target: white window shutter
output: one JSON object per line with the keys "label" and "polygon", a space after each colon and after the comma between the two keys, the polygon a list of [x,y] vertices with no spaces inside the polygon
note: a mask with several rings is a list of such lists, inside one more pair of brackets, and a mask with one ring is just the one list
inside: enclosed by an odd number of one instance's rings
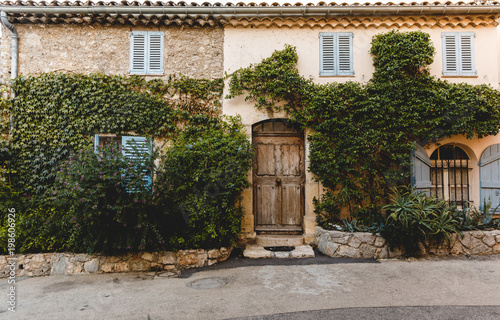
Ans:
{"label": "white window shutter", "polygon": [[472,76],[476,75],[475,65],[474,60],[474,33],[459,33],[460,52],[461,65],[460,66],[461,70],[460,75],[467,75]]}
{"label": "white window shutter", "polygon": [[164,74],[164,32],[132,31],[131,36],[130,63],[130,73],[135,74]]}
{"label": "white window shutter", "polygon": [[339,33],[338,36],[337,46],[338,50],[338,75],[354,75],[353,68],[352,40],[353,36],[352,33]]}
{"label": "white window shutter", "polygon": [[[144,159],[145,155],[151,155],[152,142],[145,137],[131,136],[122,136],[122,152],[123,156],[127,159],[135,160]],[[147,187],[150,187],[152,182],[152,178],[150,174],[146,174],[143,179]],[[146,173],[146,170],[143,171]],[[133,190],[130,191],[133,192]]]}
{"label": "white window shutter", "polygon": [[320,75],[335,75],[336,70],[335,65],[336,65],[335,56],[335,38],[334,34],[320,34]]}
{"label": "white window shutter", "polygon": [[131,39],[130,54],[130,73],[137,74],[145,74],[147,66],[146,56],[147,42],[146,32],[139,31],[135,31],[130,34]]}

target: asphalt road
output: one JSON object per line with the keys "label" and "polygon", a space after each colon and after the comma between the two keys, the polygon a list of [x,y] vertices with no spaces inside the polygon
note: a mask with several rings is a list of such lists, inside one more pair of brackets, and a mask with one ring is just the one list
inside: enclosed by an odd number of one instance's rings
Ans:
{"label": "asphalt road", "polygon": [[212,267],[184,272],[177,278],[169,278],[153,273],[105,274],[62,276],[17,279],[16,292],[16,312],[7,311],[7,295],[9,288],[6,279],[0,280],[0,292],[4,292],[4,302],[0,302],[0,319],[147,319],[148,315],[153,319],[394,319],[500,319],[500,255],[483,257],[432,259],[406,261],[398,260],[383,261],[338,259],[321,256],[313,259],[259,260],[233,259]]}

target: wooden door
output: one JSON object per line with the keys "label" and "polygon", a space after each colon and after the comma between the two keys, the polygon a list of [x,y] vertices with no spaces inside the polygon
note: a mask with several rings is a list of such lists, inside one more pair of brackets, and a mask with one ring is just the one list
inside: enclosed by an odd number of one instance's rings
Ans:
{"label": "wooden door", "polygon": [[256,219],[256,231],[261,233],[265,232],[276,233],[297,233],[302,231],[302,219],[304,211],[304,183],[305,179],[304,164],[304,145],[303,134],[288,127],[284,121],[275,119],[254,127],[253,134],[253,141],[255,148],[255,152],[253,172],[254,198],[254,212]]}

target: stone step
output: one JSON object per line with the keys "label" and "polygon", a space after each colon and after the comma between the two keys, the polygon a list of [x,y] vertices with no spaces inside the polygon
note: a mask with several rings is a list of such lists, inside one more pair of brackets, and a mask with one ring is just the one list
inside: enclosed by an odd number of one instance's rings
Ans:
{"label": "stone step", "polygon": [[304,239],[302,235],[257,235],[255,242],[256,245],[264,247],[288,246],[295,246],[295,247],[299,246],[304,245]]}
{"label": "stone step", "polygon": [[258,258],[311,258],[315,257],[314,251],[310,245],[304,245],[296,246],[294,250],[290,251],[274,251],[266,250],[263,246],[255,245],[247,245],[242,255],[247,258],[257,259]]}

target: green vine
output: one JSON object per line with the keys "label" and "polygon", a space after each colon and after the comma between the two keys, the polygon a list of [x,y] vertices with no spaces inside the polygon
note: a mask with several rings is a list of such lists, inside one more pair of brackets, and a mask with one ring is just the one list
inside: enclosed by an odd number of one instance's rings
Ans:
{"label": "green vine", "polygon": [[424,145],[458,134],[471,138],[498,134],[500,120],[500,92],[486,85],[453,84],[430,76],[428,66],[433,60],[434,49],[428,34],[421,32],[402,32],[392,31],[374,36],[370,53],[374,56],[375,71],[371,80],[366,84],[352,82],[342,83],[316,84],[300,75],[296,67],[298,57],[294,47],[286,46],[284,50],[274,52],[272,56],[255,65],[236,71],[231,78],[228,99],[245,93],[247,101],[254,101],[256,107],[274,110],[284,108],[291,119],[303,127],[312,129],[309,138],[311,143],[309,169],[326,189],[321,199],[315,200],[315,207],[320,219],[339,219],[343,208],[347,208],[351,216],[369,220],[374,218],[388,201],[391,187],[408,184],[411,171],[410,154],[416,143]]}
{"label": "green vine", "polygon": [[[79,150],[91,145],[93,135],[99,133],[123,134],[129,132],[148,136],[173,138],[186,129],[198,134],[211,122],[218,121],[223,85],[223,79],[210,80],[170,77],[166,82],[159,79],[147,81],[138,76],[127,77],[119,76],[48,73],[38,76],[18,77],[11,86],[16,93],[16,98],[3,101],[2,112],[10,115],[13,121],[13,127],[8,138],[4,137],[2,144],[2,159],[16,159],[8,165],[16,168],[16,182],[25,191],[31,194],[43,194],[54,179],[59,163],[65,159],[72,150]],[[4,120],[1,130],[6,131],[6,123]]]}

